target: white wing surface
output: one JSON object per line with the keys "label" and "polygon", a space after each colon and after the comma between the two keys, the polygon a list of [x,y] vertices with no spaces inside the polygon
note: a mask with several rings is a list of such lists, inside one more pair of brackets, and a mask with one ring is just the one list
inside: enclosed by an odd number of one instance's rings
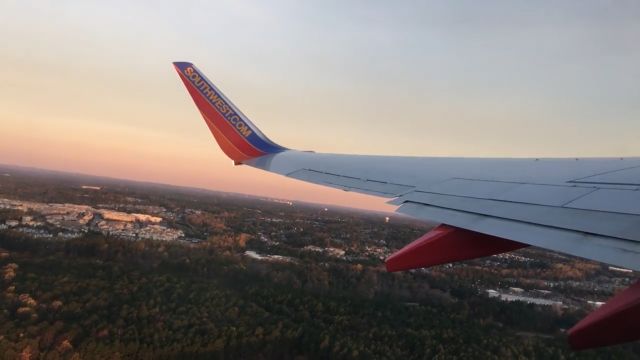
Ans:
{"label": "white wing surface", "polygon": [[416,218],[434,221],[469,230],[640,271],[640,158],[537,159],[408,157],[328,154],[290,150],[271,141],[191,63],[176,62],[175,67],[222,150],[235,162],[303,181],[350,191],[389,198],[391,203],[398,206],[397,211]]}
{"label": "white wing surface", "polygon": [[422,219],[435,221],[487,234],[640,271],[640,158],[550,159],[513,159],[401,157],[324,154],[288,150],[248,160],[244,164],[300,180],[350,191],[390,198],[390,203],[398,205],[398,212]]}

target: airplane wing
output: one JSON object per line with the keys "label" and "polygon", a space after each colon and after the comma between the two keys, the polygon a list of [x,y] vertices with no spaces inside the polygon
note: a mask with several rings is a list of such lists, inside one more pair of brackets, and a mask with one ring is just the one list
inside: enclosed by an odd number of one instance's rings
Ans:
{"label": "airplane wing", "polygon": [[[439,222],[444,224],[387,259],[388,270],[403,270],[490,255],[532,245],[613,265],[640,271],[640,158],[461,158],[378,156],[318,153],[294,150],[283,147],[270,140],[191,63],[177,61],[174,66],[222,150],[235,162],[311,183],[391,199],[390,203],[398,206],[397,212],[421,219]],[[576,348],[613,343],[589,332],[592,327],[576,329],[578,335],[569,338]],[[640,286],[631,295],[640,315]],[[631,333],[640,335],[640,325],[632,325]],[[603,326],[600,320],[596,325]]]}

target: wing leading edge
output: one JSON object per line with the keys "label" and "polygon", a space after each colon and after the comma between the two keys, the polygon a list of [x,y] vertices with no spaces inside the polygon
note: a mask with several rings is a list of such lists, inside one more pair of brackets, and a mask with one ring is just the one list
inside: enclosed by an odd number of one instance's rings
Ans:
{"label": "wing leading edge", "polygon": [[[454,229],[467,229],[451,236],[428,235],[406,248],[420,248],[428,244],[436,249],[444,242],[469,247],[474,244],[481,248],[460,253],[468,254],[444,258],[455,261],[471,258],[469,254],[486,255],[532,245],[640,271],[640,158],[540,159],[488,158],[440,158],[325,154],[287,149],[270,140],[191,63],[177,62],[174,66],[217,142],[225,154],[237,164],[243,164],[303,181],[349,191],[389,198],[391,203],[400,207],[395,211],[420,219],[437,221]],[[640,334],[638,321],[626,327],[615,321],[617,327]],[[581,348],[598,342],[572,339],[571,343]],[[576,336],[590,332],[581,329]],[[459,233],[466,234],[461,243]],[[640,312],[640,296],[636,305]],[[589,324],[601,324],[591,320]]]}

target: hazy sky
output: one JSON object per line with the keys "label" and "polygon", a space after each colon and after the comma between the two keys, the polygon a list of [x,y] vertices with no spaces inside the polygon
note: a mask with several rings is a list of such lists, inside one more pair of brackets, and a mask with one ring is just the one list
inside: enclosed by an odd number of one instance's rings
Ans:
{"label": "hazy sky", "polygon": [[273,140],[287,147],[328,152],[419,155],[424,156],[640,156],[640,2],[636,1],[260,1],[48,1],[2,0],[0,4],[0,163],[14,164],[295,199],[379,208],[384,201],[300,183],[245,167],[234,167],[218,148],[170,63],[177,60],[192,61]]}

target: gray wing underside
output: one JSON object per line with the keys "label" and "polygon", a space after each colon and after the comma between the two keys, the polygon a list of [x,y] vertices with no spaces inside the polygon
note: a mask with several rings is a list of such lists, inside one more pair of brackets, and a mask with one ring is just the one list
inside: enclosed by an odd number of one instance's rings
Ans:
{"label": "gray wing underside", "polygon": [[398,206],[396,211],[420,219],[435,221],[532,245],[640,271],[640,158],[539,159],[485,158],[444,158],[377,156],[326,154],[290,150],[249,160],[247,165],[304,181],[349,191],[390,198],[390,203]]}

